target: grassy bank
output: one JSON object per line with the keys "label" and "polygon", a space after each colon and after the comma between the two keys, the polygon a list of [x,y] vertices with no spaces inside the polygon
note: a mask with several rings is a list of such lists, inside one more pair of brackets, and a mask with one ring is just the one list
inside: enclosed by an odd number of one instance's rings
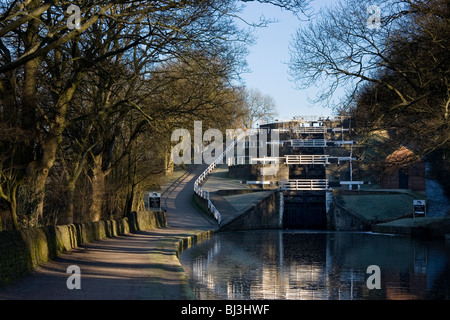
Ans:
{"label": "grassy bank", "polygon": [[398,234],[423,237],[428,238],[439,238],[444,239],[448,233],[450,235],[450,217],[422,217],[420,218],[407,218],[379,224],[373,226],[373,232]]}

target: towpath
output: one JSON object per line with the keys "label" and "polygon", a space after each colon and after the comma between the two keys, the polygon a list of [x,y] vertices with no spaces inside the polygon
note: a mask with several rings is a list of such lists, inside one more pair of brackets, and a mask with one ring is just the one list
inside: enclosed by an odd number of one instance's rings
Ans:
{"label": "towpath", "polygon": [[[19,281],[0,290],[0,300],[141,300],[145,299],[170,300],[195,299],[188,285],[182,268],[176,256],[176,245],[181,239],[217,228],[216,222],[200,213],[191,205],[194,180],[205,170],[204,166],[197,166],[174,182],[163,195],[162,202],[167,210],[168,228],[153,229],[90,243],[62,255],[56,259],[41,266]],[[73,265],[80,267],[80,289],[68,289],[67,280],[72,275],[67,273],[67,268]]]}

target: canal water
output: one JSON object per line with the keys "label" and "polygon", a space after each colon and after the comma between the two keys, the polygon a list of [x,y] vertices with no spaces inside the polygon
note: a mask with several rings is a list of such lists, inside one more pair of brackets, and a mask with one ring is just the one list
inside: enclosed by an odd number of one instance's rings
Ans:
{"label": "canal water", "polygon": [[[210,239],[195,245],[180,254],[179,259],[186,272],[190,284],[198,299],[243,300],[261,299],[312,300],[326,300],[421,299],[450,299],[450,243],[443,240],[426,241],[404,236],[357,232],[340,232],[289,230],[271,230],[265,231],[226,232],[216,234]],[[379,280],[380,289],[369,288],[367,283],[374,284]],[[374,265],[379,267],[379,273],[367,269]]]}

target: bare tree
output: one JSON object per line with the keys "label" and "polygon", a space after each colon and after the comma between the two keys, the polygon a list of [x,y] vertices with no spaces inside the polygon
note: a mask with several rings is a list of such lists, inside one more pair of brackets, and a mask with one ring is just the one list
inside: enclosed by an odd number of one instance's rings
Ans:
{"label": "bare tree", "polygon": [[[383,132],[388,134],[389,139],[383,139],[382,147],[406,145],[418,154],[431,162],[436,174],[449,190],[448,175],[450,148],[450,120],[449,116],[450,98],[450,42],[450,6],[448,1],[440,0],[398,0],[365,2],[357,0],[348,0],[324,10],[317,19],[306,27],[298,30],[295,40],[292,44],[291,74],[301,88],[306,88],[313,84],[324,83],[324,90],[318,100],[323,102],[330,98],[337,88],[345,86],[349,88],[347,107],[357,121],[359,130],[368,142],[375,133]],[[374,25],[373,15],[377,16],[381,19]]]}
{"label": "bare tree", "polygon": [[[448,2],[440,0],[428,1],[412,0],[372,1],[369,6],[366,1],[354,0],[346,0],[323,10],[317,19],[304,28],[299,29],[291,48],[292,57],[290,67],[291,74],[301,88],[307,88],[313,84],[324,84],[324,90],[317,100],[324,103],[331,97],[337,88],[345,87],[349,88],[349,99],[355,101],[360,99],[363,91],[372,91],[371,115],[367,120],[371,119],[371,123],[396,128],[409,124],[409,129],[415,127],[420,134],[415,134],[414,142],[418,143],[421,137],[425,140],[429,140],[428,146],[422,144],[422,152],[426,153],[448,141],[448,109],[450,102],[448,51]],[[376,10],[380,19],[379,24],[375,26],[371,18]],[[432,139],[432,133],[436,131],[441,132],[438,139]]]}
{"label": "bare tree", "polygon": [[[88,160],[90,165],[96,162],[105,169],[111,164],[108,150],[113,150],[117,136],[123,128],[117,124],[128,116],[127,109],[142,114],[142,102],[149,93],[142,89],[143,79],[148,79],[161,63],[176,59],[184,60],[187,52],[206,52],[209,56],[213,53],[222,58],[227,57],[229,62],[235,61],[240,52],[232,43],[245,43],[248,35],[235,27],[233,21],[238,13],[235,8],[240,1],[209,0],[195,1],[181,1],[167,0],[149,1],[135,0],[124,3],[112,0],[99,2],[89,1],[29,1],[0,2],[0,99],[6,130],[17,129],[21,132],[27,132],[32,141],[16,146],[14,141],[3,144],[2,155],[14,151],[14,162],[2,157],[2,172],[7,173],[1,181],[2,190],[11,190],[1,198],[12,204],[19,189],[11,186],[20,186],[24,194],[30,194],[23,200],[31,205],[31,224],[36,224],[39,217],[43,216],[45,191],[49,175],[55,163],[65,170],[69,189],[73,191],[74,186]],[[109,137],[106,130],[102,131],[104,140],[94,142],[89,139],[102,129],[89,124],[85,117],[89,114],[95,114],[94,110],[98,112],[96,119],[103,124],[113,121]],[[284,1],[259,1],[272,4],[300,13],[307,0]],[[127,70],[131,76],[118,80],[101,71],[111,72],[110,66],[118,66],[118,70]],[[79,23],[75,28],[69,27],[68,20],[73,18],[68,5],[76,5],[79,9]],[[64,143],[63,139],[74,137],[74,130],[80,123],[84,125],[72,145]],[[89,93],[97,95],[85,105],[78,105],[83,94],[85,98]],[[123,86],[123,91],[114,91],[124,79],[129,80],[129,85]],[[141,132],[144,121],[137,121],[133,133]],[[100,160],[99,155],[109,156]],[[235,64],[231,69],[238,71]],[[69,212],[67,222],[72,218]]]}
{"label": "bare tree", "polygon": [[246,128],[255,128],[259,121],[266,119],[271,119],[277,115],[276,106],[275,100],[269,95],[265,95],[258,89],[250,88],[242,88],[243,102],[244,100],[243,109],[244,114],[243,119],[243,126]]}

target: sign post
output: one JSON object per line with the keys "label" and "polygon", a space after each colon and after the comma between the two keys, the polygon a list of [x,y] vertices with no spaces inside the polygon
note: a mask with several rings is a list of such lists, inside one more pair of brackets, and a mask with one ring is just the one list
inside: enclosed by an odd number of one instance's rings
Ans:
{"label": "sign post", "polygon": [[419,217],[425,217],[426,215],[426,200],[413,200],[413,206],[414,214],[414,218]]}
{"label": "sign post", "polygon": [[160,211],[161,209],[161,195],[160,193],[152,192],[149,194],[148,203],[149,211]]}

